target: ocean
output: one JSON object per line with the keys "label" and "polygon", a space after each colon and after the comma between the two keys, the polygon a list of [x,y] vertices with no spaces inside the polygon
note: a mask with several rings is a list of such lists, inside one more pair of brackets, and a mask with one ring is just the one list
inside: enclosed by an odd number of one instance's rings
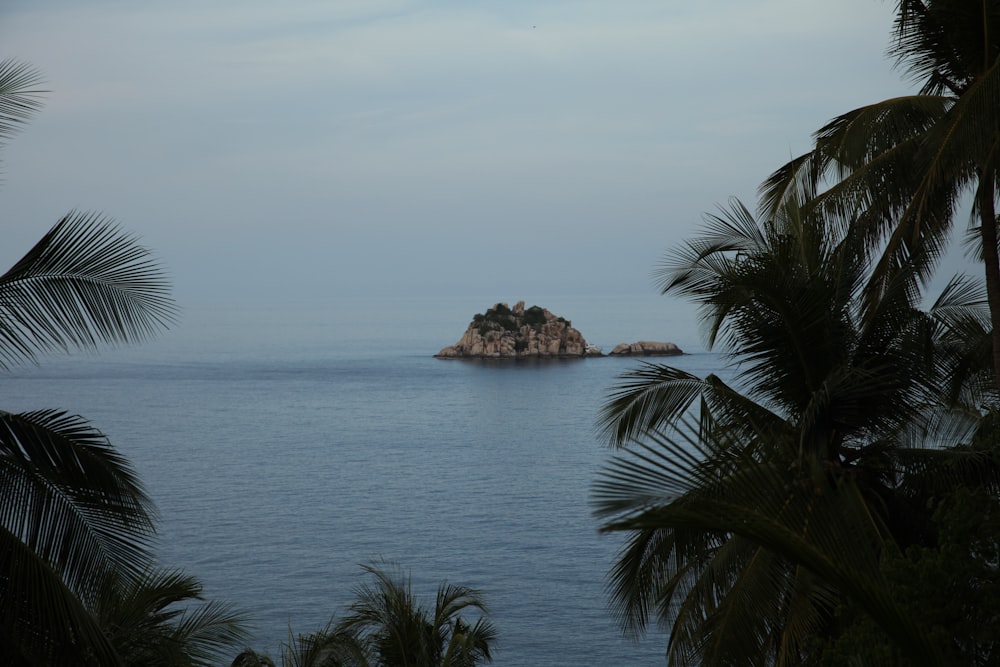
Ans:
{"label": "ocean", "polygon": [[[622,358],[506,363],[434,359],[433,353],[459,339],[473,315],[500,301],[515,302],[502,296],[485,298],[337,299],[267,305],[204,304],[185,307],[181,320],[162,336],[141,346],[46,358],[36,367],[20,367],[6,374],[1,406],[8,411],[58,407],[87,417],[132,461],[159,510],[158,560],[163,567],[179,568],[203,581],[206,598],[231,602],[249,615],[254,638],[250,647],[276,657],[288,635],[318,630],[350,602],[353,589],[364,581],[359,565],[384,558],[409,571],[417,595],[430,607],[441,580],[482,589],[498,632],[495,665],[663,665],[667,634],[654,628],[642,641],[624,640],[608,610],[605,579],[622,537],[601,535],[590,504],[591,485],[612,454],[596,436],[594,418],[617,377],[641,362]],[[690,307],[652,295],[619,297],[541,297],[528,301],[571,320],[587,340],[609,350],[616,343],[643,339],[673,341],[690,354],[661,361],[703,374],[719,369],[720,357],[702,349]]]}

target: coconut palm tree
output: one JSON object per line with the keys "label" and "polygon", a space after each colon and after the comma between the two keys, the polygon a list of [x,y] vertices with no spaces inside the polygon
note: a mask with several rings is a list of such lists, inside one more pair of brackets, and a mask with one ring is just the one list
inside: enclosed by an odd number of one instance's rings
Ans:
{"label": "coconut palm tree", "polygon": [[[629,535],[610,576],[613,607],[625,631],[639,635],[654,616],[671,628],[669,655],[672,664],[727,664],[745,659],[751,663],[808,664],[813,638],[831,632],[832,612],[846,595],[860,601],[891,637],[913,649],[915,660],[932,661],[937,654],[879,581],[879,554],[917,540],[930,518],[899,489],[915,445],[971,435],[979,415],[954,403],[977,395],[983,379],[967,361],[969,346],[953,333],[960,329],[986,331],[985,305],[972,284],[956,279],[928,312],[920,311],[912,274],[920,267],[903,266],[886,284],[881,300],[872,306],[863,299],[870,276],[864,230],[858,226],[833,224],[790,203],[760,222],[740,203],[708,219],[705,232],[669,258],[660,273],[662,291],[686,295],[698,303],[710,346],[720,341],[727,346],[734,377],[729,383],[714,374],[702,379],[672,367],[650,364],[626,376],[602,410],[601,423],[610,443],[624,450],[597,484],[595,498],[605,531],[624,531]],[[942,378],[965,379],[942,396]]]}
{"label": "coconut palm tree", "polygon": [[[462,615],[472,610],[485,615],[488,611],[479,590],[443,583],[439,586],[433,610],[422,607],[413,593],[409,575],[390,562],[361,566],[374,580],[355,589],[355,598],[348,608],[349,613],[318,632],[292,637],[282,650],[282,664],[288,667],[471,667],[492,662],[492,648],[497,638],[493,624],[481,615],[472,625]],[[268,658],[248,649],[234,660],[233,667],[265,667],[274,663]]]}
{"label": "coconut palm tree", "polygon": [[[111,447],[104,435],[82,418],[59,410],[40,410],[17,414],[0,411],[0,652],[8,664],[119,664],[119,657],[90,610],[100,595],[101,582],[116,574],[127,578],[140,574],[148,564],[153,533],[153,507],[129,463]],[[93,348],[102,343],[130,343],[143,340],[169,323],[175,311],[163,273],[146,249],[104,217],[74,211],[58,222],[22,259],[0,277],[0,369],[35,360],[43,353]],[[0,141],[5,140],[40,106],[37,71],[13,60],[0,63]]]}
{"label": "coconut palm tree", "polygon": [[150,569],[137,578],[125,579],[116,573],[111,574],[101,587],[93,613],[124,664],[147,667],[175,667],[218,664],[246,639],[242,615],[235,612],[230,605],[211,601],[192,607],[191,602],[203,600],[202,585],[193,577],[177,571]]}
{"label": "coconut palm tree", "polygon": [[350,636],[372,656],[371,664],[386,667],[463,667],[492,662],[491,646],[497,637],[490,621],[480,617],[471,625],[462,618],[462,613],[470,610],[484,613],[488,611],[479,591],[465,587],[444,583],[439,586],[433,611],[422,607],[413,595],[410,577],[391,564],[364,565],[363,569],[375,579],[373,583],[360,586],[355,592],[355,600],[349,607],[349,613],[335,625],[334,634]]}
{"label": "coconut palm tree", "polygon": [[998,249],[996,209],[1000,160],[1000,0],[898,0],[894,44],[891,50],[898,66],[923,85],[917,94],[885,100],[839,115],[816,133],[814,149],[778,169],[762,186],[762,211],[775,212],[789,197],[824,210],[827,217],[839,217],[862,226],[878,258],[868,289],[870,303],[876,302],[895,269],[905,263],[915,266],[914,280],[927,281],[947,245],[959,208],[971,199],[972,231],[983,267],[991,317],[994,388],[1000,388],[1000,257]]}

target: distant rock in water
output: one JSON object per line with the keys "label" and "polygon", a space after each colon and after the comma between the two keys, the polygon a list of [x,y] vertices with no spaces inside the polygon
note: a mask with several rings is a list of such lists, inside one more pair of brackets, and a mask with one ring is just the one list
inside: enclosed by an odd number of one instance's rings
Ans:
{"label": "distant rock in water", "polygon": [[643,341],[639,341],[631,344],[621,343],[614,347],[608,356],[672,356],[685,354],[676,344],[669,342]]}
{"label": "distant rock in water", "polygon": [[512,309],[505,303],[498,303],[484,313],[475,315],[461,339],[456,343],[441,350],[435,356],[441,358],[560,358],[601,356],[600,350],[587,344],[581,333],[571,326],[571,321],[555,315],[546,309],[536,306],[525,309],[524,302],[520,301]]}

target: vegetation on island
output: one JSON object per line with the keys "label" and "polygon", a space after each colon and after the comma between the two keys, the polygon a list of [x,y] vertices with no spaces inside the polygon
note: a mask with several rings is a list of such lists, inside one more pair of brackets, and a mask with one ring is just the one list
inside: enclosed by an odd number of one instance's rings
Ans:
{"label": "vegetation on island", "polygon": [[534,305],[525,310],[522,320],[525,325],[531,326],[536,328],[536,330],[547,322],[544,309],[536,305]]}
{"label": "vegetation on island", "polygon": [[491,331],[506,332],[516,332],[519,328],[509,307],[505,304],[500,303],[481,314],[477,313],[473,318],[473,325],[476,326],[480,335],[485,336]]}
{"label": "vegetation on island", "polygon": [[[524,310],[523,314],[517,316],[505,303],[498,303],[484,313],[478,313],[473,317],[472,326],[476,327],[481,336],[485,336],[492,330],[500,333],[509,332],[516,333],[520,331],[522,327],[527,326],[539,333],[548,320],[545,309],[540,306],[534,305]],[[555,321],[571,326],[571,322],[560,316],[555,318]]]}

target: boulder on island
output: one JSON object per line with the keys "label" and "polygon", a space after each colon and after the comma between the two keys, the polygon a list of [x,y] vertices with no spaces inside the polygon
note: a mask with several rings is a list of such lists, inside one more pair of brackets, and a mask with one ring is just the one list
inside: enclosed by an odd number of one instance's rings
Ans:
{"label": "boulder on island", "polygon": [[675,344],[671,342],[643,341],[639,341],[631,344],[621,343],[614,347],[608,356],[672,356],[684,354],[680,348]]}
{"label": "boulder on island", "polygon": [[570,321],[555,315],[546,309],[536,306],[525,309],[524,302],[520,301],[512,309],[505,303],[498,303],[484,313],[475,315],[461,339],[456,343],[441,350],[435,356],[441,358],[561,358],[601,356],[599,349],[589,345],[578,330],[572,327]]}

